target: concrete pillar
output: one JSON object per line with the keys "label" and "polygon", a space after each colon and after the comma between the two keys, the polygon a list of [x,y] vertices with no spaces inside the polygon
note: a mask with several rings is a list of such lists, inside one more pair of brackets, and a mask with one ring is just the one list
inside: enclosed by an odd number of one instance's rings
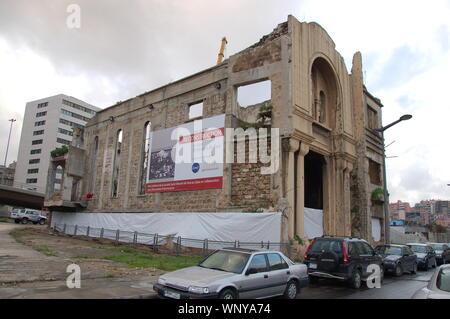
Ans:
{"label": "concrete pillar", "polygon": [[336,161],[336,185],[335,189],[336,193],[336,212],[334,220],[335,226],[335,230],[334,234],[338,236],[345,236],[345,216],[343,212],[345,211],[344,202],[344,192],[345,194],[344,187],[345,189],[344,182],[344,170],[346,166],[345,160],[339,157]]}
{"label": "concrete pillar", "polygon": [[295,153],[299,148],[300,142],[292,138],[289,141],[288,169],[287,172],[287,186],[286,193],[290,208],[288,220],[288,230],[289,238],[293,239],[295,235],[295,177],[296,179],[295,172]]}
{"label": "concrete pillar", "polygon": [[353,164],[349,162],[347,162],[343,173],[344,181],[344,187],[343,191],[344,199],[344,212],[343,210],[345,217],[345,236],[351,236],[351,203],[350,182],[350,174],[353,169]]}
{"label": "concrete pillar", "polygon": [[297,160],[297,168],[296,173],[297,171],[296,182],[296,203],[295,216],[296,214],[295,221],[296,223],[295,228],[295,232],[299,237],[304,238],[304,209],[305,195],[304,174],[305,160],[304,162],[305,155],[309,153],[309,146],[302,142],[299,149]]}
{"label": "concrete pillar", "polygon": [[331,177],[332,175],[331,166],[331,162],[330,157],[324,156],[324,164],[322,169],[323,177],[323,226],[324,234],[330,234],[330,226],[331,206],[332,201],[333,203],[332,194],[333,194],[332,189],[332,181]]}

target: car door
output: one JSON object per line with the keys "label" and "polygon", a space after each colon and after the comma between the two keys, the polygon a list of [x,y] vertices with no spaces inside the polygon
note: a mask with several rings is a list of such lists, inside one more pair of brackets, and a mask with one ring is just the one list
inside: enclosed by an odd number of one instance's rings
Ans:
{"label": "car door", "polygon": [[239,297],[245,299],[249,299],[260,298],[268,295],[267,289],[269,285],[269,273],[268,269],[267,258],[265,254],[262,253],[253,255],[245,271],[242,279],[239,283]]}
{"label": "car door", "polygon": [[448,245],[444,244],[443,247],[444,248],[443,253],[443,263],[445,263],[450,260],[450,251]]}
{"label": "car door", "polygon": [[355,242],[357,249],[359,257],[359,264],[361,265],[362,269],[362,277],[365,278],[367,277],[367,269],[369,265],[371,262],[371,257],[373,257],[370,252],[370,251],[367,246],[364,242]]}
{"label": "car door", "polygon": [[434,266],[435,265],[437,261],[436,260],[436,255],[434,250],[431,246],[427,246],[427,250],[429,257],[430,262],[430,266]]}
{"label": "car door", "polygon": [[408,247],[407,246],[403,248],[405,257],[404,257],[408,264],[408,270],[413,271],[414,267],[414,265],[416,262],[416,256],[412,250]]}
{"label": "car door", "polygon": [[269,267],[269,284],[274,285],[270,291],[271,295],[280,295],[284,293],[290,273],[289,266],[284,260],[278,253],[268,253],[267,256]]}

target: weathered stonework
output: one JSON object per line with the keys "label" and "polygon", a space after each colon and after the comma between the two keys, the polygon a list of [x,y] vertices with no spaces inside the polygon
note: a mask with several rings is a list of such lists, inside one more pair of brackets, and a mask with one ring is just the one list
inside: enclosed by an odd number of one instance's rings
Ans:
{"label": "weathered stonework", "polygon": [[[230,57],[221,64],[112,106],[99,112],[86,126],[84,131],[85,169],[80,197],[92,192],[94,198],[87,200],[87,207],[80,210],[94,212],[226,212],[263,210],[284,212],[282,241],[292,241],[298,236],[305,239],[304,208],[311,205],[324,211],[324,233],[328,235],[361,236],[372,241],[370,222],[372,217],[380,218],[379,207],[369,199],[374,186],[368,179],[368,158],[382,164],[382,142],[377,132],[368,129],[367,103],[377,110],[378,124],[381,126],[381,103],[367,92],[363,86],[361,56],[356,53],[350,75],[332,40],[323,28],[315,23],[301,23],[290,15],[287,22],[281,24],[270,34],[254,45]],[[145,124],[150,121],[152,132],[189,122],[188,114],[190,105],[203,101],[203,119],[225,113],[225,126],[233,128],[258,121],[261,104],[242,108],[237,101],[238,87],[264,80],[271,81],[271,98],[268,102],[271,108],[270,127],[280,129],[280,169],[272,175],[260,175],[261,163],[232,163],[224,165],[223,189],[143,194],[141,184]],[[119,129],[124,132],[121,146],[117,197],[111,195],[116,140]],[[294,251],[304,251],[297,247]]]}

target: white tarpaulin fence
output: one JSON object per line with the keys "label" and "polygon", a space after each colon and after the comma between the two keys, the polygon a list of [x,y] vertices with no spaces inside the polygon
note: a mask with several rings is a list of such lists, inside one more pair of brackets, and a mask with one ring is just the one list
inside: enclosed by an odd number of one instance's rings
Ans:
{"label": "white tarpaulin fence", "polygon": [[313,239],[313,238],[322,236],[324,232],[323,231],[323,210],[308,208],[304,207],[304,224],[305,236],[309,239]]}
{"label": "white tarpaulin fence", "polygon": [[[279,243],[281,239],[281,213],[69,213],[53,212],[51,226],[67,234],[86,235],[89,229],[89,237],[101,237],[124,242],[134,242],[134,233],[138,233],[137,243],[150,244],[164,244],[166,236],[180,237],[184,238],[183,245],[190,247],[202,247],[204,239],[210,241],[209,248],[214,249],[215,242],[228,243],[232,244],[237,241],[249,246],[253,244],[257,245],[261,242]],[[155,243],[153,234],[161,235]],[[217,248],[224,245],[216,243]]]}

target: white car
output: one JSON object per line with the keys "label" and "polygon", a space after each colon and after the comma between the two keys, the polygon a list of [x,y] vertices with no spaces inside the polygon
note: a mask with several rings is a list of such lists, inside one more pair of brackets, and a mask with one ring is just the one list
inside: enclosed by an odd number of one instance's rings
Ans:
{"label": "white car", "polygon": [[15,223],[19,223],[26,224],[30,223],[43,225],[47,222],[47,217],[41,215],[39,211],[35,210],[25,209],[13,209],[10,216],[11,219],[14,219]]}
{"label": "white car", "polygon": [[283,254],[277,251],[264,251],[236,248],[225,248],[211,254],[197,266],[190,267],[167,273],[159,277],[158,282],[152,287],[160,296],[175,299],[198,299],[202,298],[223,299],[255,299],[282,296],[289,299],[295,299],[300,289],[308,284],[307,265],[294,263]]}
{"label": "white car", "polygon": [[413,295],[412,299],[450,299],[450,264],[446,264],[448,265],[443,265],[436,269],[429,282],[427,286],[419,290]]}

